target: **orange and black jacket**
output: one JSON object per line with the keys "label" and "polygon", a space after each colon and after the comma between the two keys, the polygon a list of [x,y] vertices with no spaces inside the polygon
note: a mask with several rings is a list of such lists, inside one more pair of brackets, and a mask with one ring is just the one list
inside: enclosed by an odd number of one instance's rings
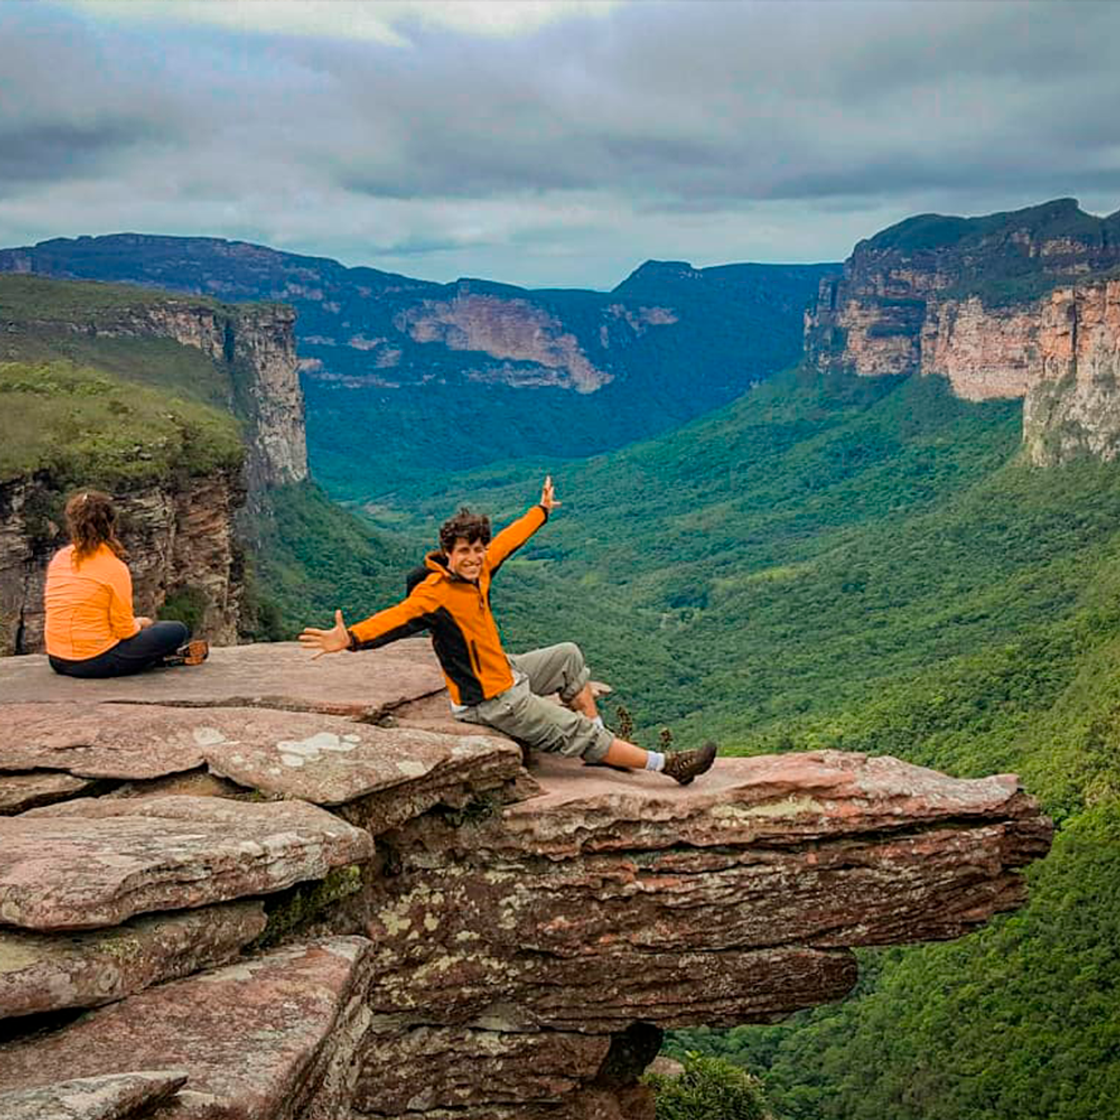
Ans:
{"label": "orange and black jacket", "polygon": [[352,649],[375,648],[426,629],[430,630],[434,649],[441,665],[453,703],[473,706],[512,687],[513,677],[490,607],[490,582],[504,561],[526,542],[547,520],[547,509],[538,505],[501,531],[488,545],[478,582],[465,580],[447,570],[445,557],[439,552],[430,553],[425,560],[426,574],[413,587],[405,600],[349,628]]}

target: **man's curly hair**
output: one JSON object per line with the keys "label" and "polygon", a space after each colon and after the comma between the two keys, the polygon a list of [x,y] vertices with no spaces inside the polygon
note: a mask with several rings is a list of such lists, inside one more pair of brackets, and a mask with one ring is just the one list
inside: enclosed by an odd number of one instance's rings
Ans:
{"label": "man's curly hair", "polygon": [[489,517],[472,513],[467,507],[461,507],[456,515],[447,521],[440,527],[439,536],[440,548],[445,555],[451,552],[457,539],[462,538],[472,544],[479,540],[485,545],[489,545],[491,538],[491,529]]}

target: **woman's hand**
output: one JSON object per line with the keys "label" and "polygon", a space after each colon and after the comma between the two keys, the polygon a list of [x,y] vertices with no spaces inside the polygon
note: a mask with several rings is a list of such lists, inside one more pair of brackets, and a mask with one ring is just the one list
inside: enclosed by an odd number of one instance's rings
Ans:
{"label": "woman's hand", "polygon": [[298,637],[299,642],[308,650],[317,649],[312,660],[317,659],[325,654],[339,652],[349,648],[350,637],[344,622],[341,610],[335,610],[335,626],[328,630],[306,627]]}
{"label": "woman's hand", "polygon": [[141,630],[149,628],[153,625],[153,619],[146,616],[136,616],[135,619]]}
{"label": "woman's hand", "polygon": [[554,498],[554,489],[551,475],[547,475],[543,485],[541,497],[539,504],[549,512],[563,504]]}

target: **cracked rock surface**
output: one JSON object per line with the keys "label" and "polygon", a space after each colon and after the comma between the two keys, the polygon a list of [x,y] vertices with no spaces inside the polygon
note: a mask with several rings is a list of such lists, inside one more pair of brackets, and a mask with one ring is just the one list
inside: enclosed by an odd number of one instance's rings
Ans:
{"label": "cracked rock surface", "polygon": [[[205,666],[108,683],[55,679],[31,658],[0,660],[0,806],[0,960],[0,1087],[40,1101],[76,1078],[121,1078],[142,1070],[182,1070],[187,1082],[142,1115],[164,1120],[654,1120],[650,1095],[636,1080],[668,1028],[760,1022],[843,996],[857,980],[853,947],[957,937],[1023,900],[1020,868],[1047,853],[1051,826],[1011,774],[964,781],[890,759],[833,751],[721,760],[688,788],[657,774],[624,772],[541,755],[524,771],[518,744],[451,719],[426,642],[409,641],[377,651],[313,662],[293,646],[221,649]],[[61,1021],[76,1007],[98,1008],[71,1022]]]}
{"label": "cracked rock surface", "polygon": [[178,796],[127,800],[81,799],[0,820],[0,922],[32,930],[76,930],[114,926],[139,913],[155,910],[176,910],[278,891],[304,880],[322,879],[332,868],[366,860],[372,855],[373,841],[367,833],[314,806],[298,801],[260,804],[227,801],[219,798]]}

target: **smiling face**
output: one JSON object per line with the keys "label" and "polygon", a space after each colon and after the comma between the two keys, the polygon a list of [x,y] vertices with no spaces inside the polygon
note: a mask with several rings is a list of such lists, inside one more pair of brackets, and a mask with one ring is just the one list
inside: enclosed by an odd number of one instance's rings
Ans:
{"label": "smiling face", "polygon": [[448,569],[454,574],[465,580],[476,581],[481,572],[486,552],[486,544],[480,540],[470,541],[462,537],[457,537],[451,549],[446,553]]}

